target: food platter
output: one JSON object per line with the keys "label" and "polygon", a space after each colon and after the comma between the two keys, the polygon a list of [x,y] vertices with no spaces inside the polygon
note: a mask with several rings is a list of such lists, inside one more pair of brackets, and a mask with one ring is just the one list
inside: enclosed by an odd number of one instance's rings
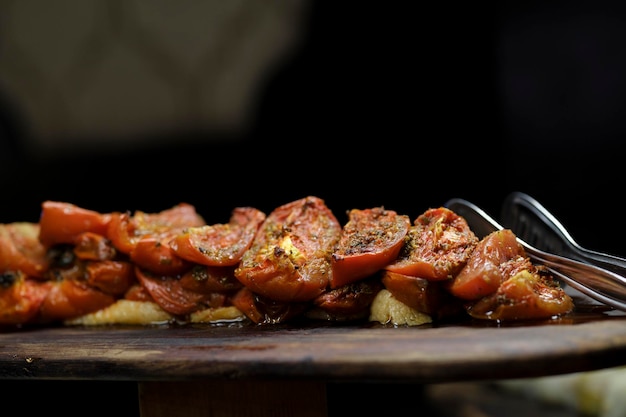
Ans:
{"label": "food platter", "polygon": [[156,380],[189,381],[204,379],[301,379],[334,381],[365,380],[427,383],[543,376],[593,370],[626,364],[626,316],[618,314],[591,320],[559,321],[516,326],[451,324],[445,326],[387,327],[380,325],[349,325],[323,324],[311,326],[175,325],[148,327],[69,327],[22,329],[0,333],[0,379],[72,379],[152,381]]}

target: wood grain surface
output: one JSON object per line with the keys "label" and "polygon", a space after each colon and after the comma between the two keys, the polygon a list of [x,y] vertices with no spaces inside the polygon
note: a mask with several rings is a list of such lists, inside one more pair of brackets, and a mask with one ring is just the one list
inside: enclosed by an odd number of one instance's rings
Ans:
{"label": "wood grain surface", "polygon": [[304,328],[243,326],[94,327],[25,329],[0,333],[0,379],[62,379],[156,381],[187,381],[213,379],[285,379],[339,381],[355,380],[390,381],[409,381],[419,383],[448,382],[541,376],[605,368],[626,364],[626,320],[621,318],[570,325],[545,325],[510,327],[484,327],[453,326],[434,328],[399,328],[344,326],[324,326]]}

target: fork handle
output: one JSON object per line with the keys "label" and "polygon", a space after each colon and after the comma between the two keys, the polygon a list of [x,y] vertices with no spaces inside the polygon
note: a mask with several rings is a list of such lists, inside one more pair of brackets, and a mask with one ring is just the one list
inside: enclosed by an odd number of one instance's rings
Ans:
{"label": "fork handle", "polygon": [[[618,274],[626,276],[626,259],[606,253],[599,252],[585,248],[578,244],[558,219],[540,203],[529,195],[521,192],[513,192],[506,198],[502,208],[502,219],[504,224],[512,229],[519,237],[528,242],[532,241],[535,233],[541,235],[545,242],[553,242],[550,252],[584,262],[593,264],[605,269],[608,269]],[[540,246],[540,250],[546,249]]]}

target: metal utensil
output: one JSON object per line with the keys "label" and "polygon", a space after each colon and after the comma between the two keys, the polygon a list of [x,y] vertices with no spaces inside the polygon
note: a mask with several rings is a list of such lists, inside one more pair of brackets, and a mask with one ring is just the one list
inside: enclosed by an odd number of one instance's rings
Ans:
{"label": "metal utensil", "polygon": [[[553,275],[581,293],[601,303],[626,312],[626,278],[614,272],[596,265],[586,263],[539,250],[518,237],[518,241],[524,248],[527,254],[533,261],[545,265]],[[446,207],[463,217],[477,236],[482,238],[495,231],[505,229],[501,225],[479,207],[464,199],[454,198],[445,203]]]}
{"label": "metal utensil", "polygon": [[513,192],[507,196],[503,204],[501,214],[501,224],[510,229],[521,239],[541,250],[578,260],[582,262],[591,263],[610,270],[626,277],[626,259],[616,256],[591,250],[583,247],[577,243],[558,219],[536,200],[527,194],[520,192]]}

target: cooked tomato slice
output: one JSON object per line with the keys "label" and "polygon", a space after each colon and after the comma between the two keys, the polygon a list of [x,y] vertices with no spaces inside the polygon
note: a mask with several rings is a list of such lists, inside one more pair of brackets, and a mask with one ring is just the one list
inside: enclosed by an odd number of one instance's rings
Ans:
{"label": "cooked tomato slice", "polygon": [[381,280],[384,286],[397,300],[410,307],[418,311],[429,315],[433,317],[442,318],[450,316],[459,313],[463,311],[461,301],[451,296],[443,286],[441,281],[434,281],[423,278],[401,274],[390,271],[383,271]]}
{"label": "cooked tomato slice", "polygon": [[176,234],[181,233],[184,228],[202,226],[206,224],[204,220],[196,211],[194,206],[186,203],[181,203],[177,205],[157,213],[148,213],[141,211],[136,211],[132,216],[129,212],[121,213],[117,212],[111,213],[110,223],[107,229],[106,235],[112,242],[115,248],[121,252],[126,254],[130,254],[140,240],[144,238],[157,236],[173,238]]}
{"label": "cooked tomato slice", "polygon": [[131,286],[125,293],[123,298],[128,300],[137,301],[147,301],[154,302],[154,300],[148,291],[140,284],[136,283]]}
{"label": "cooked tomato slice", "polygon": [[171,247],[177,255],[184,259],[200,264],[210,266],[232,266],[238,264],[245,251],[250,247],[259,227],[266,218],[265,214],[259,210],[251,207],[238,207],[233,210],[229,223],[186,228],[169,243]]}
{"label": "cooked tomato slice", "polygon": [[0,274],[0,325],[17,325],[29,323],[35,319],[39,312],[41,305],[49,293],[52,283],[48,281],[31,280],[23,273],[19,271],[13,271]]}
{"label": "cooked tomato slice", "polygon": [[109,239],[102,235],[91,232],[86,232],[78,235],[75,240],[74,243],[73,251],[77,258],[85,260],[95,260],[99,261],[104,260],[113,260],[117,256],[117,252]]}
{"label": "cooked tomato slice", "polygon": [[545,319],[566,314],[573,310],[574,304],[570,296],[561,288],[556,280],[548,274],[541,274],[534,270],[523,270],[513,275],[502,283],[494,294],[482,298],[468,308],[468,312],[473,318],[499,320],[516,320]]}
{"label": "cooked tomato slice", "polygon": [[136,267],[135,273],[140,283],[147,291],[156,303],[164,310],[175,315],[185,315],[206,307],[205,302],[210,299],[210,295],[195,292],[185,288],[181,284],[180,279],[170,276],[159,276]]}
{"label": "cooked tomato slice", "polygon": [[39,239],[44,245],[48,247],[55,244],[73,244],[78,235],[85,232],[90,232],[102,235],[106,234],[110,218],[110,214],[87,209],[66,202],[48,201],[42,202],[42,209],[39,222],[40,228]]}
{"label": "cooked tomato slice", "polygon": [[244,254],[235,275],[239,281],[254,292],[275,301],[292,302],[310,301],[322,293],[328,288],[331,272],[330,259],[335,245],[340,238],[341,227],[335,216],[320,198],[310,196],[278,207],[268,215],[256,236],[251,247]]}
{"label": "cooked tomato slice", "polygon": [[361,210],[357,209],[350,210],[348,222],[344,225],[338,245],[332,255],[332,274],[329,285],[334,289],[367,277],[378,271],[388,264],[395,260],[403,246],[405,238],[411,225],[409,217],[381,207]]}
{"label": "cooked tomato slice", "polygon": [[456,275],[465,264],[478,242],[478,238],[469,227],[465,219],[445,207],[430,208],[417,217],[408,233],[406,242],[396,260],[385,267],[388,271],[434,280],[444,280],[449,279]]}
{"label": "cooked tomato slice", "polygon": [[508,279],[513,271],[511,268],[518,271],[530,267],[530,263],[523,248],[517,241],[516,237],[510,229],[496,231],[484,237],[478,244],[470,256],[465,266],[454,278],[450,283],[449,290],[454,296],[467,300],[476,300],[485,296],[495,293],[505,279]]}
{"label": "cooked tomato slice", "polygon": [[42,278],[49,264],[46,254],[46,249],[38,239],[39,231],[39,225],[35,223],[21,222],[0,224],[0,273],[11,271],[20,271],[31,277]]}
{"label": "cooked tomato slice", "polygon": [[167,275],[174,276],[182,274],[187,271],[193,266],[192,263],[179,257],[172,249],[169,245],[172,235],[161,235],[159,236],[148,236],[138,240],[130,254],[130,260],[136,265],[158,275]]}
{"label": "cooked tomato slice", "polygon": [[134,267],[130,262],[120,261],[105,260],[103,261],[88,261],[85,266],[87,283],[91,286],[97,288],[106,293],[111,295],[120,296],[124,294],[129,290],[131,286],[137,282],[134,272]]}
{"label": "cooked tomato slice", "polygon": [[231,303],[249,319],[254,323],[262,325],[283,323],[300,316],[310,306],[309,303],[283,302],[269,299],[253,292],[244,286],[231,297]]}
{"label": "cooked tomato slice", "polygon": [[114,303],[116,299],[113,295],[106,294],[94,287],[89,286],[86,282],[72,279],[64,279],[60,281],[51,282],[50,290],[47,295],[40,308],[40,319],[44,322],[50,322],[64,320],[73,318],[100,310]]}
{"label": "cooked tomato slice", "polygon": [[365,315],[369,315],[369,308],[372,302],[378,293],[383,287],[379,276],[375,275],[358,281],[347,284],[339,288],[329,290],[314,299],[312,304],[327,314],[327,318],[331,320],[349,320],[363,317]]}
{"label": "cooked tomato slice", "polygon": [[137,231],[137,227],[133,222],[133,216],[127,212],[113,212],[111,215],[109,225],[107,229],[106,236],[112,243],[115,249],[127,255],[133,250],[137,242],[142,236],[141,232]]}
{"label": "cooked tomato slice", "polygon": [[213,267],[201,265],[196,265],[189,271],[183,275],[180,279],[181,286],[186,289],[203,294],[222,293],[226,293],[233,292],[241,288],[242,284],[235,278],[234,271],[236,267]]}

